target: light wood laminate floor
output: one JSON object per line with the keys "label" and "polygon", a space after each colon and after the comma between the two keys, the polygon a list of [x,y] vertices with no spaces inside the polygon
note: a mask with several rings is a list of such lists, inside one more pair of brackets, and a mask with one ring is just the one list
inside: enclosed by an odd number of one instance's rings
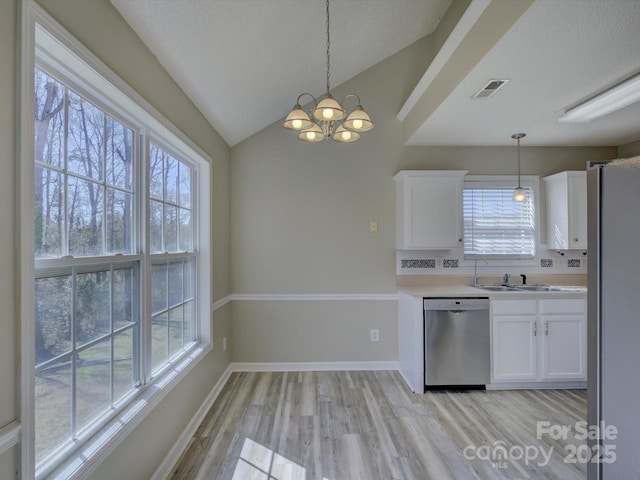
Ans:
{"label": "light wood laminate floor", "polygon": [[[586,443],[575,438],[575,423],[586,419],[586,390],[541,390],[442,392],[414,395],[396,371],[365,371],[361,372],[297,372],[233,373],[173,471],[172,479],[283,480],[330,480],[517,479],[524,478],[570,480],[586,478],[586,465],[578,461],[567,464],[565,457],[571,458],[572,449]],[[551,426],[566,425],[571,429],[566,439],[555,439],[544,432],[538,436],[537,422],[546,422]]]}

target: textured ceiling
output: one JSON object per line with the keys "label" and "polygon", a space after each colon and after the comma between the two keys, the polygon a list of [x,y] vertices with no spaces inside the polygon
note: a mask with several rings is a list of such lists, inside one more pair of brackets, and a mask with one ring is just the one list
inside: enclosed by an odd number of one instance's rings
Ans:
{"label": "textured ceiling", "polygon": [[[208,120],[230,145],[234,145],[287,114],[295,102],[295,96],[304,91],[317,95],[324,93],[326,73],[325,48],[325,2],[321,0],[110,0]],[[333,87],[349,79],[433,31],[452,0],[331,0],[331,83]]]}
{"label": "textured ceiling", "polygon": [[[536,0],[411,137],[407,143],[414,145],[512,145],[511,133],[527,132],[527,137],[521,141],[523,146],[617,146],[640,139],[640,102],[586,124],[559,123],[558,118],[565,110],[640,71],[640,0]],[[491,78],[511,79],[494,97],[487,99],[470,99]]]}
{"label": "textured ceiling", "polygon": [[[511,145],[513,132],[527,132],[523,146],[618,146],[640,139],[640,103],[585,124],[560,124],[557,117],[570,107],[640,71],[640,0],[533,0],[518,0],[524,13],[508,21],[506,11],[517,0],[474,0],[450,37],[450,48],[441,50],[439,62],[424,65],[425,76],[402,110],[410,115],[416,98],[434,106],[409,128],[403,119],[408,145]],[[321,0],[110,0],[218,132],[232,146],[288,114],[298,93],[305,91],[318,95],[325,92],[325,2]],[[336,86],[433,31],[453,0],[331,0],[331,85]],[[469,67],[435,100],[428,82],[437,84],[439,72],[435,65],[458,67],[467,61]],[[507,78],[511,81],[491,99],[475,100],[469,98],[491,78]],[[494,32],[495,40],[471,61],[463,41],[483,30],[485,40]],[[473,49],[474,42],[468,41],[467,50]]]}

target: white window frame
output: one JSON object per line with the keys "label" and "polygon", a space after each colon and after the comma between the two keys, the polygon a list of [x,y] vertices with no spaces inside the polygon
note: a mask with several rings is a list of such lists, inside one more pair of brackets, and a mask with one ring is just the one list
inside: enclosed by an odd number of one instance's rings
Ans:
{"label": "white window frame", "polygon": [[[194,245],[197,252],[197,328],[199,340],[182,356],[171,362],[151,378],[140,378],[145,384],[137,390],[130,402],[100,429],[89,437],[78,442],[76,449],[60,463],[38,473],[38,478],[86,478],[127,436],[204,356],[212,347],[211,300],[211,244],[210,240],[211,158],[120,78],[32,0],[22,0],[20,11],[20,52],[18,69],[16,125],[18,132],[16,159],[18,183],[16,225],[19,236],[18,248],[21,332],[21,405],[20,424],[21,446],[20,478],[36,478],[35,461],[34,381],[35,351],[34,341],[35,321],[33,308],[35,268],[34,263],[34,222],[33,209],[34,187],[34,98],[34,69],[37,63],[47,65],[72,82],[71,87],[79,93],[88,92],[97,102],[129,124],[136,125],[144,139],[150,135],[168,145],[174,154],[193,163],[197,180],[193,202],[198,207]],[[141,162],[146,165],[146,148],[141,144]],[[142,264],[140,272],[151,271]],[[141,282],[148,285],[149,278],[142,278]]]}
{"label": "white window frame", "polygon": [[[523,187],[528,187],[532,189],[534,209],[535,209],[535,234],[534,239],[535,245],[535,249],[533,257],[529,257],[517,258],[513,256],[487,255],[486,257],[481,255],[464,255],[465,264],[470,260],[473,265],[472,261],[482,259],[490,260],[493,265],[499,265],[506,266],[510,265],[527,266],[533,266],[537,265],[536,259],[539,252],[540,244],[540,222],[539,177],[534,175],[521,175],[520,182]],[[466,175],[463,184],[463,190],[466,188],[505,188],[514,189],[517,185],[518,177],[510,175]],[[464,246],[461,248],[464,254]]]}

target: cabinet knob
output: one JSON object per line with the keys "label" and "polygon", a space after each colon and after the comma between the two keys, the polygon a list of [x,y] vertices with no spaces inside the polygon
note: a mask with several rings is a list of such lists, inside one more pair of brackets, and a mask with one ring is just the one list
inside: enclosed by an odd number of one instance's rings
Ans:
{"label": "cabinet knob", "polygon": [[460,238],[459,237],[458,242],[462,242],[462,238]]}
{"label": "cabinet knob", "polygon": [[580,240],[578,238],[574,238],[574,242],[578,242]]}

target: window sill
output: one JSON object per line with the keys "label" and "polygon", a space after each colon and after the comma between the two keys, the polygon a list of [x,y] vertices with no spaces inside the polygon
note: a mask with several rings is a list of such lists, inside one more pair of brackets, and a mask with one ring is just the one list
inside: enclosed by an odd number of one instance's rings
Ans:
{"label": "window sill", "polygon": [[144,419],[206,355],[212,348],[211,344],[202,342],[194,345],[184,356],[179,358],[165,370],[161,376],[142,388],[140,392],[131,403],[89,439],[81,443],[74,452],[52,471],[46,475],[46,465],[45,471],[37,472],[36,479],[44,478],[48,480],[61,479],[76,479],[88,477]]}

